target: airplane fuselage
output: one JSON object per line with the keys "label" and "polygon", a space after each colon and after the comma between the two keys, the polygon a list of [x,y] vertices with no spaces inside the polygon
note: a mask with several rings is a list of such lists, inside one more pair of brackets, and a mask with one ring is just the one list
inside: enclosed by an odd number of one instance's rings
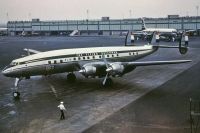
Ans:
{"label": "airplane fuselage", "polygon": [[163,33],[177,33],[177,30],[176,29],[172,29],[158,28],[147,28],[142,31],[150,33],[156,32]]}

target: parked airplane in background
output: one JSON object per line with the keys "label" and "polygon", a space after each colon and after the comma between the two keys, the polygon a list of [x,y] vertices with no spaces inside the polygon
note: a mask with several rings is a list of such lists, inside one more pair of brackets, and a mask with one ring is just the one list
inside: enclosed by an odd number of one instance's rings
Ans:
{"label": "parked airplane in background", "polygon": [[67,72],[68,73],[67,78],[70,81],[75,81],[76,77],[74,73],[75,71],[79,72],[87,78],[96,78],[94,77],[104,78],[102,82],[103,86],[111,85],[113,80],[109,77],[121,77],[130,72],[134,70],[136,67],[141,66],[172,64],[191,62],[191,60],[182,60],[160,61],[144,61],[136,62],[135,60],[142,58],[148,55],[153,53],[159,49],[157,48],[179,48],[180,54],[185,54],[188,48],[182,42],[177,46],[170,46],[156,45],[155,34],[153,34],[151,44],[147,44],[142,46],[131,46],[127,45],[127,40],[128,34],[126,38],[125,46],[96,47],[84,48],[65,49],[49,51],[45,52],[41,52],[34,50],[28,49],[24,49],[30,53],[35,53],[25,57],[13,60],[10,64],[2,70],[3,75],[9,77],[16,78],[15,83],[15,91],[13,92],[13,96],[18,99],[20,94],[18,91],[18,85],[19,81],[25,78],[28,79],[32,76],[39,75],[48,75]]}
{"label": "parked airplane in background", "polygon": [[168,29],[170,28],[147,28],[145,22],[143,18],[142,21],[142,31],[148,33],[158,32],[161,33],[177,33],[177,30],[172,28]]}
{"label": "parked airplane in background", "polygon": [[153,32],[157,32],[162,40],[169,41],[173,41],[178,37],[177,35],[177,31],[176,29],[162,28],[147,28],[145,22],[143,18],[142,19],[142,27],[141,31],[137,31],[133,32],[134,36],[138,38],[144,38],[148,40],[151,36]]}

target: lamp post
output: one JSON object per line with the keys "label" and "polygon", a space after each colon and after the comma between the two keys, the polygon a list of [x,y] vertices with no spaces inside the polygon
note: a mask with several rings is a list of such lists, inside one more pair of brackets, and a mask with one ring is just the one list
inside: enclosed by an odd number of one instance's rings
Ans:
{"label": "lamp post", "polygon": [[197,18],[198,16],[199,6],[196,6],[197,14]]}
{"label": "lamp post", "polygon": [[88,8],[86,12],[87,14],[87,20],[89,20],[89,10]]}

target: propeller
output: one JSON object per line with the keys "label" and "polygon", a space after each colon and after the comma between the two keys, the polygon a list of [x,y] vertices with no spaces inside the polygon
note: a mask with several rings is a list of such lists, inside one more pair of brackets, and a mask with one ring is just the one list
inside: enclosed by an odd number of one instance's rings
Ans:
{"label": "propeller", "polygon": [[105,64],[107,69],[106,70],[107,73],[103,81],[103,85],[105,85],[106,81],[109,76],[109,74],[112,70],[112,69],[109,65],[106,59],[104,54],[103,53],[102,58]]}

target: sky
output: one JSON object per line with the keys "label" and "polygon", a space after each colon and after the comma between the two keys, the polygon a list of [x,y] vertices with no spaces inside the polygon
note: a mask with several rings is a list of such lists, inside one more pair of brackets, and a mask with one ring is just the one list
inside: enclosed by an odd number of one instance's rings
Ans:
{"label": "sky", "polygon": [[41,20],[73,20],[96,19],[101,19],[102,16],[108,16],[112,19],[119,19],[149,17],[165,17],[170,14],[177,14],[181,16],[187,16],[185,15],[193,16],[197,16],[197,11],[196,6],[199,6],[199,15],[200,13],[200,0],[0,0],[0,23],[5,23],[8,21],[13,21],[30,20],[33,18],[38,18]]}

